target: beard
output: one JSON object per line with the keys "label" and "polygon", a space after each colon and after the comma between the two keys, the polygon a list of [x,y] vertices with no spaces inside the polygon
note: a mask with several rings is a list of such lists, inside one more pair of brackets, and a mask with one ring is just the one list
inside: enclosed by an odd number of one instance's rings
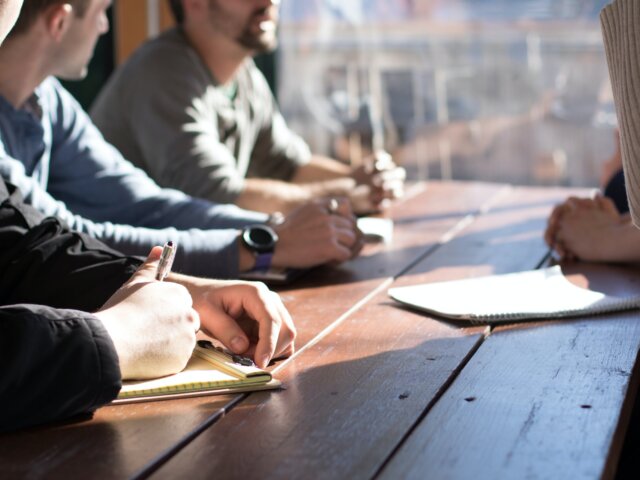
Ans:
{"label": "beard", "polygon": [[247,29],[235,40],[241,45],[247,49],[259,53],[269,53],[276,49],[278,44],[276,31],[261,32],[261,35],[256,35]]}
{"label": "beard", "polygon": [[256,31],[255,24],[258,18],[266,14],[268,7],[256,10],[253,13],[248,19],[244,19],[245,25],[239,23],[241,20],[234,18],[232,12],[226,10],[224,3],[216,0],[209,0],[209,13],[213,26],[218,30],[222,32],[236,43],[245,49],[257,53],[267,53],[273,51],[278,45],[276,30],[277,22],[277,14],[275,19],[263,30]]}

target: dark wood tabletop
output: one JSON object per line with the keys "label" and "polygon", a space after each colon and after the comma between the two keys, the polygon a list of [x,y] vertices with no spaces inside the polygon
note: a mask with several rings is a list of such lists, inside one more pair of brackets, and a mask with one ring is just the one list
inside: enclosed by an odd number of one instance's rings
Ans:
{"label": "dark wood tabletop", "polygon": [[[388,287],[528,270],[545,265],[549,255],[541,237],[551,207],[577,190],[459,182],[432,182],[411,187],[406,197],[386,214],[395,221],[394,238],[390,244],[369,244],[359,258],[340,266],[317,268],[279,292],[293,316],[299,332],[296,355],[270,367],[287,388],[281,391],[204,397],[103,407],[91,417],[0,436],[0,478],[7,478],[328,478],[361,479],[382,478],[610,478],[614,475],[636,393],[638,377],[635,365],[640,343],[638,311],[559,321],[516,323],[495,328],[447,322],[397,306],[387,296]],[[571,280],[615,295],[640,290],[640,275],[629,268],[576,264],[562,267]]]}

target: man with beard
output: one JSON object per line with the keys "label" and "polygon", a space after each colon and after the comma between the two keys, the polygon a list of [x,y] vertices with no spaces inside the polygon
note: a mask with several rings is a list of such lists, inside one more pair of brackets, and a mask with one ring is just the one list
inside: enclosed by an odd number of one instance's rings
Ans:
{"label": "man with beard", "polygon": [[[161,248],[155,247],[145,262],[137,258],[124,256],[96,240],[70,229],[58,218],[48,217],[23,202],[20,190],[0,177],[0,365],[0,433],[93,411],[117,396],[123,379],[150,378],[175,373],[184,367],[194,347],[196,331],[201,328],[236,353],[252,355],[258,365],[264,366],[274,357],[292,354],[295,331],[291,318],[279,298],[260,284],[210,280],[170,273],[164,282],[155,280]],[[109,0],[28,0],[21,13],[44,7],[50,19],[63,19],[66,29],[74,10],[84,8],[87,27],[101,20]],[[22,0],[0,0],[0,45],[20,13]]]}
{"label": "man with beard", "polygon": [[172,239],[180,245],[175,268],[181,272],[199,276],[233,278],[242,272],[258,268],[306,268],[322,264],[345,261],[358,254],[361,244],[361,238],[348,204],[324,199],[311,202],[295,210],[279,223],[262,213],[191,197],[175,190],[160,188],[147,174],[136,168],[105,140],[76,101],[53,76],[75,81],[84,77],[97,39],[110,28],[106,13],[111,0],[35,0],[24,3],[16,24],[0,50],[0,176],[19,188],[26,202],[47,215],[53,215],[65,221],[72,229],[87,233],[126,254],[145,255],[155,245],[161,245]]}
{"label": "man with beard", "polygon": [[104,135],[134,163],[149,173],[160,185],[181,190],[191,195],[219,202],[234,203],[240,207],[272,213],[278,211],[287,212],[313,198],[332,196],[349,196],[356,213],[378,210],[384,200],[401,195],[405,173],[386,155],[367,161],[364,166],[353,168],[335,160],[312,154],[304,141],[288,129],[264,77],[252,62],[252,55],[275,49],[279,0],[171,0],[170,5],[179,26],[144,44],[112,78],[94,104],[91,116]]}

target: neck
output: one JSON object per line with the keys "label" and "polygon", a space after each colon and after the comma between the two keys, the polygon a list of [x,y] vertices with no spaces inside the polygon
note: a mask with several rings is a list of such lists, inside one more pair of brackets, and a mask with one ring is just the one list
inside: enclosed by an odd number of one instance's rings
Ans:
{"label": "neck", "polygon": [[203,28],[185,26],[184,32],[190,44],[198,54],[214,79],[220,84],[224,85],[233,81],[239,69],[245,60],[253,54],[248,50],[229,39]]}
{"label": "neck", "polygon": [[0,94],[15,108],[20,108],[33,93],[35,89],[50,73],[47,68],[44,61],[45,56],[39,53],[39,47],[38,42],[34,42],[27,33],[15,38],[8,38],[0,49],[0,87]]}

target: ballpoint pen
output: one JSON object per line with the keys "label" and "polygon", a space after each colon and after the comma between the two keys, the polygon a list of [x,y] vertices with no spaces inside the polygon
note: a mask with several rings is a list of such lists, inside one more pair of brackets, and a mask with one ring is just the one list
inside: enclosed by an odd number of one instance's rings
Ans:
{"label": "ballpoint pen", "polygon": [[175,254],[177,247],[173,241],[169,241],[164,245],[158,265],[155,278],[159,281],[163,281],[167,276],[170,273],[175,256]]}

